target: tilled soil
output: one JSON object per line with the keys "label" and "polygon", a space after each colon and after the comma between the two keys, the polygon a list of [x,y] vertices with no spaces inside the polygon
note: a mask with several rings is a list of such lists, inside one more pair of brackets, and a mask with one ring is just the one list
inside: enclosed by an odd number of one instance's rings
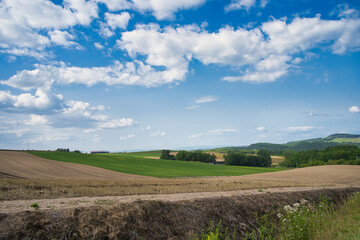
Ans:
{"label": "tilled soil", "polygon": [[140,200],[133,202],[108,205],[103,200],[103,205],[88,207],[78,207],[58,210],[36,211],[27,211],[14,214],[0,213],[0,239],[125,239],[189,239],[209,226],[210,220],[216,223],[222,220],[223,226],[231,229],[235,229],[239,237],[257,226],[254,212],[260,216],[280,208],[287,204],[292,204],[306,198],[311,202],[318,201],[320,196],[325,197],[332,202],[338,203],[354,192],[359,192],[360,188],[335,188],[329,189],[276,193],[266,193],[255,195],[238,195],[226,197],[217,197],[176,201]]}
{"label": "tilled soil", "polygon": [[154,179],[150,177],[122,173],[105,169],[79,164],[56,161],[42,158],[25,152],[17,151],[0,151],[0,176],[7,177],[11,176],[12,178],[43,179],[125,179]]}

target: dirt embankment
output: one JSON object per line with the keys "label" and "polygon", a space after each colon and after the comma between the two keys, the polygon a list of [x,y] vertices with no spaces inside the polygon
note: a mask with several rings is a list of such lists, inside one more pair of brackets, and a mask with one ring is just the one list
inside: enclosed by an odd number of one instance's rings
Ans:
{"label": "dirt embankment", "polygon": [[113,206],[101,206],[86,208],[82,207],[63,210],[36,211],[24,212],[17,214],[0,214],[0,239],[80,239],[185,239],[189,239],[202,230],[207,228],[210,221],[217,222],[222,220],[224,228],[236,229],[238,236],[252,229],[256,225],[255,212],[260,216],[279,208],[286,204],[291,204],[305,198],[310,201],[318,201],[320,195],[326,197],[333,202],[339,202],[353,192],[359,192],[360,188],[342,188],[340,189],[330,189],[285,193],[266,193],[259,195],[235,196],[172,202],[152,201],[138,201],[130,203],[124,203]]}

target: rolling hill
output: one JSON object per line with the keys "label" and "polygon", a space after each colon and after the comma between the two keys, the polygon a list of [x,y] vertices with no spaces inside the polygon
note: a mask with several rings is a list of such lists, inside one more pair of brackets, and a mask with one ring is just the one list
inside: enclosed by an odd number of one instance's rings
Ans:
{"label": "rolling hill", "polygon": [[268,150],[276,152],[287,150],[303,151],[315,149],[322,150],[328,147],[342,145],[353,145],[360,146],[360,135],[352,134],[346,134],[340,133],[342,134],[333,134],[327,137],[323,138],[317,138],[305,140],[298,141],[294,141],[283,144],[263,143],[258,143],[252,144],[248,146],[232,147],[225,147],[212,149],[211,151],[220,152],[226,153],[229,150],[248,150],[261,149]]}

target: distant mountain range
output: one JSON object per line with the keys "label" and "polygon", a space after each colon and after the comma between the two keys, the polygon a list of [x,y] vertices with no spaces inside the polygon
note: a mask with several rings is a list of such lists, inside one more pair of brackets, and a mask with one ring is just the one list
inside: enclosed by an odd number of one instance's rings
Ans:
{"label": "distant mountain range", "polygon": [[269,150],[277,152],[277,151],[292,150],[299,151],[303,151],[315,149],[322,150],[326,148],[331,146],[346,145],[353,145],[360,146],[360,135],[350,134],[333,134],[329,136],[324,138],[318,138],[299,141],[294,141],[283,144],[263,143],[258,143],[252,144],[248,146],[236,147],[224,147],[212,149],[213,151],[220,152],[226,152],[230,149],[235,150],[247,150],[262,149]]}

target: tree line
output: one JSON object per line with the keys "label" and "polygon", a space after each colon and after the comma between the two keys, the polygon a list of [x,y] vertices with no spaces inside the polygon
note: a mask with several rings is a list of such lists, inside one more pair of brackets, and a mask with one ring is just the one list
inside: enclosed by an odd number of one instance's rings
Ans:
{"label": "tree line", "polygon": [[360,158],[360,147],[352,145],[344,145],[338,146],[329,147],[323,150],[316,150],[316,149],[305,151],[296,152],[294,151],[284,151],[285,160],[279,165],[286,167],[304,167],[322,165],[338,165],[342,164],[351,165],[360,165],[359,156]]}
{"label": "tree line", "polygon": [[173,160],[188,161],[197,161],[207,163],[216,163],[216,156],[213,154],[205,153],[200,150],[194,151],[183,151],[185,150],[180,151],[175,155],[171,155],[169,150],[163,150],[161,155],[160,158],[161,159]]}
{"label": "tree line", "polygon": [[230,152],[226,155],[224,156],[225,158],[225,164],[230,165],[242,166],[263,167],[271,167],[272,162],[271,159],[270,153],[266,150],[258,150],[256,154],[257,155],[250,155],[239,152]]}
{"label": "tree line", "polygon": [[[258,150],[255,155],[250,155],[242,153],[236,152],[231,152],[224,156],[226,165],[246,166],[261,167],[271,167],[272,162],[271,161],[271,157],[269,152],[265,150]],[[171,155],[169,150],[163,150],[160,159],[174,160],[187,161],[195,161],[209,163],[216,163],[216,156],[213,154],[205,153],[199,150],[195,151],[180,151],[175,155]]]}

